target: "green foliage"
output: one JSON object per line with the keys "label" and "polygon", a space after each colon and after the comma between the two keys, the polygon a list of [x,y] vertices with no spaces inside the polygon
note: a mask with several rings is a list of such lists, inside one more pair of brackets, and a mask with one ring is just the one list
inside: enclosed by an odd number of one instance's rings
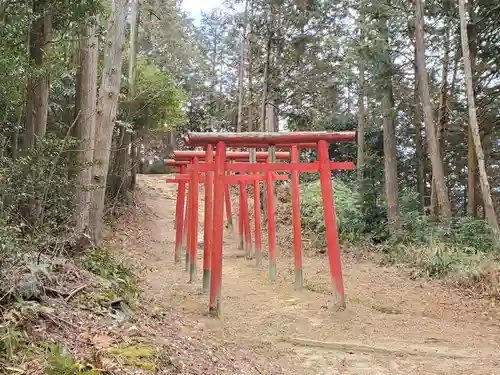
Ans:
{"label": "green foliage", "polygon": [[73,230],[73,216],[77,186],[74,181],[74,175],[84,167],[75,162],[71,156],[72,151],[76,144],[75,140],[71,138],[62,140],[54,136],[47,136],[39,141],[35,147],[16,159],[4,157],[0,159],[0,201],[1,205],[0,216],[0,255],[4,261],[15,253],[21,251],[20,247],[27,249],[38,249],[53,243],[60,243],[62,238],[68,239]]}
{"label": "green foliage", "polygon": [[164,162],[161,160],[156,160],[147,168],[146,173],[151,174],[165,174],[169,172],[169,168],[166,167]]}
{"label": "green foliage", "polygon": [[57,344],[45,344],[43,346],[45,350],[46,361],[45,374],[50,375],[98,375],[103,374],[101,370],[94,369],[91,365],[84,364],[75,360],[63,347]]}
{"label": "green foliage", "polygon": [[[169,74],[163,71],[150,60],[140,57],[137,60],[136,91],[133,99],[122,102],[122,118],[126,121],[134,124],[135,130],[148,129],[156,129],[173,130],[185,121],[185,115],[183,110],[186,100],[186,95],[184,91],[176,87],[175,83]],[[128,93],[129,88],[128,83],[123,86],[124,94]]]}
{"label": "green foliage", "polygon": [[[402,189],[400,199],[400,209],[402,217],[402,229],[399,237],[389,237],[385,213],[386,209],[385,204],[380,200],[367,208],[366,202],[361,202],[359,192],[343,181],[338,179],[333,182],[335,205],[340,239],[351,244],[370,239],[375,243],[382,242],[383,260],[387,263],[407,263],[420,273],[432,277],[441,277],[449,275],[475,275],[481,272],[481,268],[485,260],[500,256],[500,250],[493,234],[485,221],[468,217],[454,217],[447,227],[418,212],[417,194],[411,189]],[[325,247],[325,231],[321,192],[319,181],[302,185],[301,213],[303,226],[317,236],[316,246]]]}
{"label": "green foliage", "polygon": [[[365,230],[365,223],[362,210],[360,204],[359,194],[348,186],[347,184],[340,180],[336,180],[334,184],[334,195],[336,212],[340,238],[352,242],[360,240]],[[323,204],[320,185],[318,181],[303,186],[303,197],[301,200],[301,207],[302,223],[304,227],[314,233],[318,234],[319,237],[324,238],[325,229],[322,204]]]}
{"label": "green foliage", "polygon": [[131,271],[122,264],[117,262],[109,250],[105,248],[93,250],[85,256],[83,264],[86,269],[94,274],[107,280],[112,283],[113,290],[127,300],[127,302],[133,302],[137,294],[137,285],[135,277]]}
{"label": "green foliage", "polygon": [[16,351],[19,347],[24,341],[26,336],[24,331],[19,327],[15,324],[8,321],[4,321],[6,322],[0,324],[0,357],[12,358]]}
{"label": "green foliage", "polygon": [[53,136],[48,136],[40,140],[35,148],[31,149],[24,155],[15,159],[7,158],[0,159],[0,176],[2,176],[2,213],[3,219],[10,223],[20,220],[21,228],[31,233],[37,230],[43,229],[55,234],[61,230],[63,225],[69,226],[71,218],[67,212],[72,212],[74,205],[74,196],[76,188],[73,178],[80,169],[70,156],[71,151],[77,144],[73,138],[62,140]]}

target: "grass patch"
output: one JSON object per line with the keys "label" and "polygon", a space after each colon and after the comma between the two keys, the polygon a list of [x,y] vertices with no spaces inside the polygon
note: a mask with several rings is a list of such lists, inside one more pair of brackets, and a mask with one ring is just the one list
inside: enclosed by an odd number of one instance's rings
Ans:
{"label": "grass patch", "polygon": [[129,303],[132,303],[136,300],[138,291],[137,286],[137,281],[133,273],[121,263],[118,262],[112,255],[109,249],[103,248],[90,251],[83,260],[83,267],[90,272],[99,277],[109,282],[111,287],[106,292],[101,295],[103,300],[111,301],[121,297]]}
{"label": "grass patch", "polygon": [[[384,264],[404,264],[412,268],[414,276],[438,278],[449,278],[464,284],[497,280],[496,273],[500,273],[500,243],[484,220],[456,215],[448,225],[444,226],[418,211],[417,194],[407,189],[402,189],[400,199],[400,209],[402,220],[402,229],[398,236],[389,236],[385,203],[371,192],[362,199],[356,187],[337,179],[333,184],[336,213],[340,241],[352,245],[361,245],[382,250]],[[319,180],[302,185],[301,200],[302,226],[311,233],[313,238],[313,246],[323,250],[326,246],[323,202]]]}
{"label": "grass patch", "polygon": [[123,348],[113,348],[109,349],[109,353],[116,355],[120,360],[120,358],[124,361],[126,365],[135,367],[139,368],[153,372],[157,372],[156,365],[150,360],[153,360],[156,354],[156,350],[154,348],[145,346],[131,346]]}
{"label": "grass patch", "polygon": [[97,369],[92,365],[77,361],[60,345],[56,344],[45,344],[41,346],[44,351],[46,364],[45,367],[45,375],[100,375],[104,371]]}
{"label": "grass patch", "polygon": [[[495,280],[490,277],[491,273],[500,272],[500,258],[494,253],[479,252],[472,249],[448,244],[444,242],[432,240],[428,245],[402,244],[400,243],[385,249],[382,259],[382,264],[405,264],[409,266],[413,269],[413,276],[418,277],[445,278],[450,279],[462,285],[471,287],[476,283],[484,283],[489,280],[498,284],[499,280]],[[498,289],[496,285],[491,285],[494,289]]]}
{"label": "grass patch", "polygon": [[14,323],[1,319],[4,321],[0,325],[0,357],[8,358],[12,358],[15,354],[18,349],[25,344],[26,334],[24,330],[18,325]]}

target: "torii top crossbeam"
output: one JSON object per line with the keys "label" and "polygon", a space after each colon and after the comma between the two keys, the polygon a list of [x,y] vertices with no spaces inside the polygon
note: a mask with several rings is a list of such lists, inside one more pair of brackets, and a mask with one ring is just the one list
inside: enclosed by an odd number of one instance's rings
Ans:
{"label": "torii top crossbeam", "polygon": [[[174,151],[173,153],[175,160],[190,160],[196,157],[197,158],[202,159],[206,157],[206,151]],[[226,152],[226,159],[231,160],[248,160],[250,156],[250,152],[246,152]],[[290,159],[290,152],[276,152],[275,156],[277,160],[286,160]],[[268,152],[256,152],[256,158],[259,160],[265,160],[269,156]],[[215,158],[216,153],[214,153]]]}
{"label": "torii top crossbeam", "polygon": [[354,141],[355,135],[355,131],[327,132],[267,132],[223,133],[215,133],[189,132],[186,139],[186,144],[192,146],[204,146],[208,144],[215,144],[221,141],[225,143],[227,147],[246,147],[260,145],[263,147],[271,145],[290,145],[304,143],[316,143],[320,141],[326,141],[329,143],[335,143],[350,142]]}

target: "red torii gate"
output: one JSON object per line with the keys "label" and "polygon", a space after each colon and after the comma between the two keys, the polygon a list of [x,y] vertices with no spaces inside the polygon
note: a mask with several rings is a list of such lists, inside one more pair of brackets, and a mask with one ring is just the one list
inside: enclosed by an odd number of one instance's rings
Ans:
{"label": "red torii gate", "polygon": [[[239,246],[242,250],[244,248],[249,252],[251,247],[250,236],[244,234],[245,230],[250,230],[245,225],[247,224],[245,219],[248,214],[242,214],[241,209],[248,204],[247,194],[244,186],[248,183],[254,182],[254,202],[255,200],[255,194],[259,192],[258,182],[246,179],[241,181],[239,184],[240,202],[240,211],[238,227],[239,242]],[[173,153],[175,160],[182,161],[193,161],[195,157],[199,160],[207,157],[205,151],[175,151]],[[252,153],[245,151],[241,152],[229,151],[226,154],[226,159],[228,160],[240,162],[248,162],[250,157],[252,157]],[[229,226],[232,228],[232,220],[230,196],[228,186],[226,186],[225,198],[226,208],[226,214]],[[266,162],[269,156],[269,152],[254,152],[255,162]],[[276,152],[274,156],[276,160],[290,160],[290,152]],[[258,207],[260,207],[260,195],[258,201],[253,203],[258,203]],[[259,239],[260,237],[260,227],[259,229]],[[262,249],[260,245],[258,249]],[[258,210],[254,212],[257,214]],[[244,237],[246,242],[244,244]]]}
{"label": "red torii gate", "polygon": [[[207,292],[210,278],[211,260],[211,241],[212,231],[211,226],[212,200],[211,183],[206,183],[210,178],[211,172],[207,172],[205,176],[200,177],[198,171],[194,170],[189,174],[180,175],[173,179],[167,179],[167,182],[179,183],[179,191],[176,210],[176,234],[175,259],[177,263],[180,259],[180,251],[183,243],[186,242],[186,271],[190,270],[190,281],[194,280],[196,268],[197,231],[198,221],[198,183],[205,183],[205,216],[203,278],[203,290]],[[240,184],[240,190],[240,222],[244,224],[245,238],[245,246],[247,253],[251,254],[251,247],[250,222],[248,208],[248,200],[244,184],[254,183],[254,200],[257,200],[255,208],[255,237],[257,258],[261,259],[262,252],[260,226],[260,197],[258,193],[258,182],[264,180],[264,175],[239,175],[225,176],[226,190],[226,202],[229,197],[228,184]],[[210,163],[210,154],[214,150],[209,146],[206,153],[202,151],[175,151],[174,156],[177,160],[166,160],[165,165],[170,166],[179,165],[182,172],[186,172],[186,164],[196,166],[200,164],[199,158],[206,158],[206,163]],[[227,152],[226,158],[234,161],[249,160],[250,152]],[[185,187],[186,181],[191,183],[190,192],[186,209],[186,217],[181,217],[184,213]],[[268,152],[259,152],[255,154],[257,161],[267,160]],[[286,160],[291,156],[288,152],[276,153],[277,159]],[[288,180],[287,175],[277,176],[272,175],[272,180]],[[186,227],[190,228],[190,234],[186,237]]]}
{"label": "red torii gate", "polygon": [[[322,192],[324,215],[330,271],[333,287],[333,306],[338,309],[345,308],[345,302],[338,234],[333,197],[333,191],[331,179],[331,170],[348,169],[354,169],[354,162],[330,162],[328,152],[328,143],[350,142],[354,141],[355,131],[346,132],[306,132],[284,133],[188,133],[186,144],[193,146],[204,146],[212,150],[212,146],[216,144],[217,154],[214,165],[189,165],[187,170],[202,172],[214,172],[215,176],[214,187],[214,202],[220,202],[224,197],[224,177],[226,172],[265,172],[269,196],[274,194],[271,172],[281,171],[286,172],[292,172],[292,203],[294,226],[294,248],[296,271],[296,280],[302,280],[302,274],[300,234],[300,208],[298,180],[298,172],[319,172]],[[213,220],[209,220],[213,225],[213,242],[212,259],[213,271],[211,275],[210,300],[210,313],[218,315],[220,311],[220,300],[222,276],[223,218],[223,207],[219,204],[215,204],[213,208]],[[225,162],[226,147],[269,147],[272,153],[276,147],[292,147],[292,164],[279,164],[275,163],[261,164],[247,163],[229,164]],[[300,145],[305,148],[317,148],[318,161],[310,163],[299,163],[298,150]],[[271,280],[273,275],[272,262],[270,262],[270,272]],[[272,206],[267,208],[274,211]],[[270,217],[275,213],[269,212]]]}

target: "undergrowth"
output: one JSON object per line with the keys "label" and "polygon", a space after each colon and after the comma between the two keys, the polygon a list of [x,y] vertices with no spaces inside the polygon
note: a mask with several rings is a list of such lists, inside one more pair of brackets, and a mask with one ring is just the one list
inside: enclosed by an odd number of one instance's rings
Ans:
{"label": "undergrowth", "polygon": [[137,297],[137,282],[135,277],[131,271],[125,266],[114,259],[110,251],[105,248],[101,249],[95,249],[90,252],[84,257],[83,264],[84,268],[91,272],[95,275],[107,281],[108,285],[107,291],[99,296],[100,300],[109,302],[118,301],[132,306]]}
{"label": "undergrowth", "polygon": [[[376,193],[362,199],[357,190],[340,179],[333,182],[336,213],[340,239],[344,244],[369,246],[382,254],[381,261],[385,264],[403,264],[412,267],[414,275],[441,278],[445,277],[466,282],[482,281],[486,278],[491,278],[491,273],[500,273],[500,247],[497,239],[484,220],[461,216],[456,216],[445,226],[420,213],[414,192],[403,190],[400,199],[400,207],[402,218],[402,229],[398,236],[389,236],[385,203],[374,198]],[[318,180],[302,185],[301,207],[302,225],[316,237],[315,246],[323,249],[326,245],[321,190]]]}
{"label": "undergrowth", "polygon": [[[79,362],[64,348],[63,343],[45,343],[52,325],[58,327],[62,321],[59,315],[82,308],[91,309],[94,314],[121,321],[130,316],[137,296],[136,282],[132,273],[114,259],[108,249],[90,249],[90,242],[82,242],[80,235],[74,232],[75,197],[78,188],[85,188],[75,183],[75,175],[83,168],[90,167],[77,164],[72,155],[76,142],[71,138],[62,139],[48,135],[37,142],[37,146],[16,158],[0,157],[0,373],[8,366],[25,361],[27,356],[40,356],[45,364],[44,373],[57,375],[96,374],[101,373],[84,363]],[[78,307],[74,308],[69,304],[74,300],[78,300]]]}

